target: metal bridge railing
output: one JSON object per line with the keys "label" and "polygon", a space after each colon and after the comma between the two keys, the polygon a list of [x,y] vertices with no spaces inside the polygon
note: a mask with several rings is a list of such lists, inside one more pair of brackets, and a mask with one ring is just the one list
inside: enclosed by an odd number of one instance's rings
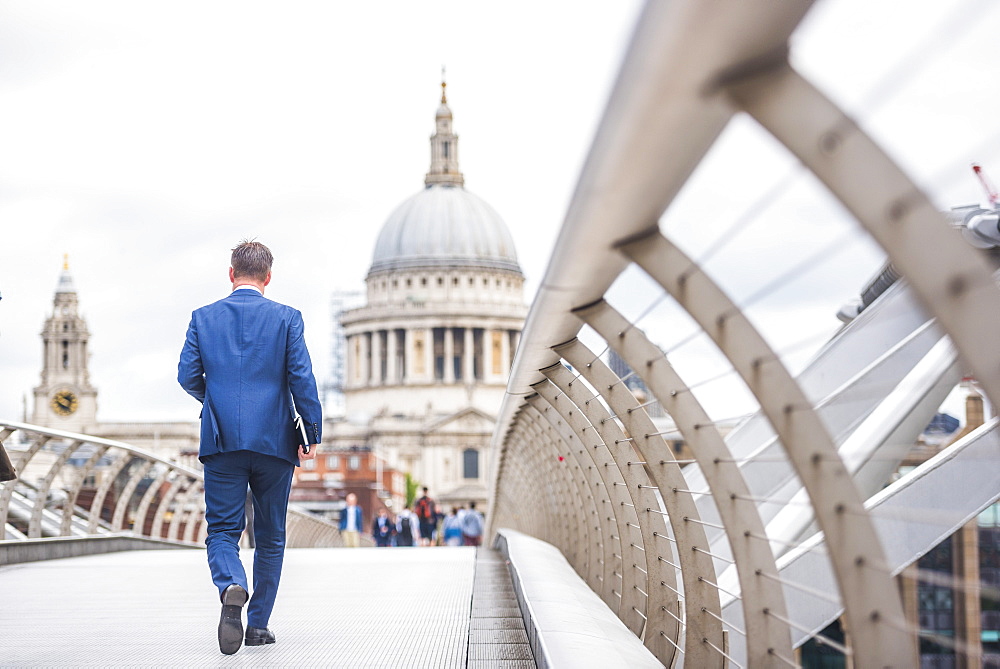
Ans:
{"label": "metal bridge railing", "polygon": [[[19,475],[18,479],[0,485],[0,527],[4,528],[3,540],[11,541],[52,537],[87,537],[127,533],[137,536],[200,545],[205,539],[203,476],[200,470],[164,459],[154,454],[122,442],[9,421],[0,421],[0,436]],[[288,547],[341,546],[342,541],[335,525],[294,507],[289,509],[287,543]]]}
{"label": "metal bridge railing", "polygon": [[[495,466],[489,529],[512,528],[552,543],[620,619],[666,666],[796,666],[795,648],[841,615],[849,640],[822,640],[852,657],[856,666],[917,666],[918,628],[905,619],[894,575],[1000,495],[995,455],[982,460],[997,436],[992,423],[870,501],[902,458],[898,444],[915,438],[961,375],[971,371],[995,406],[1000,399],[1000,296],[987,255],[971,246],[856,124],[788,64],[788,40],[812,3],[755,1],[718,5],[697,0],[653,1],[642,14],[522,335],[494,439]],[[887,255],[901,280],[828,341],[802,373],[791,373],[784,356],[748,309],[755,299],[736,301],[721,277],[664,230],[658,221],[730,120],[741,113],[752,117],[833,193]],[[757,404],[754,414],[729,433],[696,389],[712,380],[691,378],[690,365],[674,365],[694,338],[708,343]],[[693,333],[664,349],[644,329],[659,324],[646,316],[662,302],[674,309],[666,327]],[[979,494],[929,510],[965,473],[986,487]],[[774,286],[799,280],[817,260],[804,256]],[[626,272],[645,275],[645,288],[614,292]],[[619,376],[605,363],[605,352],[615,354],[633,370]],[[691,455],[678,460],[673,445],[682,439]],[[650,417],[651,404],[662,406],[670,421]],[[631,380],[640,380],[652,398],[633,392]],[[638,303],[650,306],[637,316],[625,314]]]}

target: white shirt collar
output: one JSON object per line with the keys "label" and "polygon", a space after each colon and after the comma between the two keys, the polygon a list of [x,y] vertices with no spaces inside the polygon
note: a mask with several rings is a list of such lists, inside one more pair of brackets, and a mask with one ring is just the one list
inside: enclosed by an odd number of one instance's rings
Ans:
{"label": "white shirt collar", "polygon": [[254,290],[263,295],[262,291],[256,286],[249,284],[241,284],[236,286],[233,290],[234,293],[236,290],[245,289],[250,289]]}

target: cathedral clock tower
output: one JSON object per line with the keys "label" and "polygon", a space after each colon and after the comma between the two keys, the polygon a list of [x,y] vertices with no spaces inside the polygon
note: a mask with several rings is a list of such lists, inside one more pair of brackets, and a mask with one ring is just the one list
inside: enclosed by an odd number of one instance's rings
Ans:
{"label": "cathedral clock tower", "polygon": [[40,385],[34,389],[34,412],[32,422],[36,425],[82,433],[96,425],[96,404],[97,390],[89,382],[87,343],[90,338],[86,323],[78,312],[78,296],[68,268],[68,261],[64,261],[63,268],[54,297],[52,314],[46,321],[41,335],[43,340],[43,366]]}

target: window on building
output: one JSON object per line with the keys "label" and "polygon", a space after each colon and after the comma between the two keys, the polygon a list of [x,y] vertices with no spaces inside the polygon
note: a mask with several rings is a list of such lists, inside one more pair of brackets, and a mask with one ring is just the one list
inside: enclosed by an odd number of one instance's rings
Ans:
{"label": "window on building", "polygon": [[479,477],[479,450],[469,448],[463,451],[463,477],[467,479],[475,479]]}
{"label": "window on building", "polygon": [[473,378],[476,380],[482,380],[484,371],[483,365],[484,351],[484,329],[474,328],[473,331]]}
{"label": "window on building", "polygon": [[1000,587],[1000,504],[993,504],[978,516],[979,567],[980,580],[984,587],[980,599],[980,632],[982,644],[984,666],[1000,666],[1000,600],[996,595],[996,589]]}
{"label": "window on building", "polygon": [[[948,643],[937,643],[933,637],[941,637],[951,640],[955,635],[955,598],[951,586],[921,580],[917,586],[918,614],[921,632],[926,632],[926,636],[922,634],[919,645],[922,666],[944,666],[953,660],[955,653]],[[953,537],[948,537],[918,561],[918,569],[942,574],[947,577],[954,577],[954,564]]]}
{"label": "window on building", "polygon": [[388,351],[389,331],[383,330],[378,333],[380,351],[379,360],[378,378],[380,382],[385,382],[388,377]]}
{"label": "window on building", "polygon": [[452,328],[453,344],[453,372],[455,380],[459,381],[463,379],[463,362],[465,358],[465,328]]}
{"label": "window on building", "polygon": [[365,357],[365,371],[366,373],[363,380],[370,383],[374,375],[372,351],[373,334],[370,332],[363,334],[364,339]]}
{"label": "window on building", "polygon": [[[836,648],[820,641],[814,637],[805,642],[801,647],[801,666],[816,669],[844,669],[847,665],[845,656]],[[842,645],[846,644],[845,635],[839,619],[838,619],[821,631],[822,636]]]}
{"label": "window on building", "polygon": [[395,378],[392,380],[401,380],[406,378],[406,363],[405,330],[401,329],[394,329],[395,343],[395,352],[396,356],[395,363]]}
{"label": "window on building", "polygon": [[520,331],[516,330],[507,330],[508,338],[508,349],[509,353],[508,362],[508,371],[512,366],[514,357],[519,343]]}
{"label": "window on building", "polygon": [[492,331],[491,336],[492,364],[492,374],[498,375],[503,373],[502,333],[498,331]]}
{"label": "window on building", "polygon": [[434,367],[434,379],[440,381],[444,379],[445,365],[445,356],[444,352],[445,346],[445,336],[446,330],[443,328],[433,328],[433,345]]}
{"label": "window on building", "polygon": [[339,460],[339,456],[335,455],[328,455],[326,459],[326,466],[327,470],[338,470],[340,466]]}
{"label": "window on building", "polygon": [[356,455],[350,455],[348,462],[348,466],[350,470],[359,470],[361,465],[360,460],[360,456]]}
{"label": "window on building", "polygon": [[414,374],[422,376],[426,373],[425,364],[425,345],[422,331],[413,333],[413,356]]}
{"label": "window on building", "polygon": [[301,465],[304,470],[310,471],[315,470],[316,466],[316,462],[313,458],[309,460],[305,460],[301,462]]}

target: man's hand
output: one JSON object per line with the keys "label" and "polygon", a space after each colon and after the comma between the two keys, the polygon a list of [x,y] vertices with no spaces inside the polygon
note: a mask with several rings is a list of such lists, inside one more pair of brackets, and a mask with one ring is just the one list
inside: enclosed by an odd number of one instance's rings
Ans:
{"label": "man's hand", "polygon": [[314,444],[309,447],[310,448],[309,453],[305,452],[304,447],[300,445],[299,448],[298,454],[300,461],[307,460],[311,460],[316,458],[317,448],[318,450],[318,444]]}

